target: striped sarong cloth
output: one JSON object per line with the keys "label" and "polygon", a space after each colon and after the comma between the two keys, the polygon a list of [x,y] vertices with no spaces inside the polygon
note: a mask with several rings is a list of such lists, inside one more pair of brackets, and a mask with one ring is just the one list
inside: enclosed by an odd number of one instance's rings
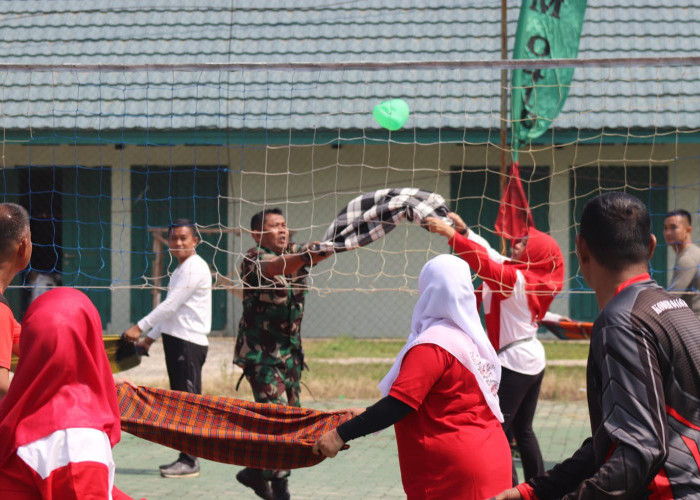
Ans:
{"label": "striped sarong cloth", "polygon": [[447,215],[449,210],[443,197],[438,194],[417,188],[387,188],[364,194],[353,199],[338,215],[335,220],[326,231],[322,240],[318,247],[321,251],[333,249],[336,253],[361,247],[379,239],[394,228],[404,219],[420,225],[426,217],[439,217],[452,226],[452,221]]}
{"label": "striped sarong cloth", "polygon": [[122,430],[138,437],[200,457],[214,461],[262,469],[279,470],[312,466],[322,461],[324,457],[312,454],[312,445],[323,434],[351,418],[351,414],[343,411],[325,412],[282,405],[257,403],[226,397],[201,395],[143,387],[134,388],[126,384],[119,384],[118,391]]}

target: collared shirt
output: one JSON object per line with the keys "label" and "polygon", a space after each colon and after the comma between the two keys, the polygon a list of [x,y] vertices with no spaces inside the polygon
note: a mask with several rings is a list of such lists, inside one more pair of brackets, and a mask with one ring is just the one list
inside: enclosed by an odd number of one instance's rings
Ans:
{"label": "collared shirt", "polygon": [[208,345],[208,335],[211,329],[212,307],[212,281],[210,269],[204,260],[199,255],[194,254],[178,265],[170,278],[166,299],[162,302],[149,314],[137,323],[139,327],[143,331],[151,329],[147,336],[156,340],[162,332],[183,340],[204,346]]}
{"label": "collared shirt", "polygon": [[[244,285],[243,296],[243,312],[239,325],[238,337],[236,342],[234,363],[242,367],[263,364],[274,365],[284,361],[295,352],[301,352],[300,326],[303,316],[304,302],[307,291],[306,282],[308,269],[303,267],[293,274],[278,275],[270,278],[262,274],[260,262],[278,256],[272,251],[262,247],[254,247],[247,252],[241,266],[241,278]],[[301,248],[298,244],[292,243],[284,250],[283,254],[299,253]]]}

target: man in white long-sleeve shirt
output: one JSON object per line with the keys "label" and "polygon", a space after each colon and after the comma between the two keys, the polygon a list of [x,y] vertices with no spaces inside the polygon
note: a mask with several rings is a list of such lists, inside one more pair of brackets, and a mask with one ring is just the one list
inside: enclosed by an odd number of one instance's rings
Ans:
{"label": "man in white long-sleeve shirt", "polygon": [[[195,225],[191,221],[184,219],[176,219],[171,226],[168,235],[169,248],[171,255],[177,259],[178,265],[170,278],[166,299],[149,314],[125,332],[125,336],[147,350],[161,334],[171,390],[201,394],[202,386],[201,376],[208,349],[208,335],[211,329],[212,303],[211,287],[212,281],[210,269],[204,260],[196,254],[196,246],[199,241]],[[160,467],[161,476],[170,478],[193,477],[199,475],[199,463],[196,457],[182,452],[175,462]],[[140,334],[148,330],[148,335],[139,341]]]}

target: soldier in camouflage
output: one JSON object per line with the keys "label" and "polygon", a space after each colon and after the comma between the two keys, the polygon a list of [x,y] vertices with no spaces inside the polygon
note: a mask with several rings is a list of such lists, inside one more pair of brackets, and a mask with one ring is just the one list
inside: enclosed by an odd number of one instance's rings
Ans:
{"label": "soldier in camouflage", "polygon": [[[283,404],[300,406],[300,380],[304,361],[301,342],[300,329],[303,315],[308,269],[329,256],[311,249],[315,242],[304,247],[291,242],[285,219],[280,209],[272,208],[255,214],[251,220],[252,236],[257,245],[247,252],[241,266],[241,278],[244,284],[242,316],[235,348],[234,363],[244,369],[244,375],[250,384],[256,402]],[[237,474],[238,481],[254,490],[258,497],[277,500],[290,498],[287,486],[288,471],[265,471],[247,468]]]}
{"label": "soldier in camouflage", "polygon": [[[300,329],[303,313],[307,267],[302,267],[292,275],[265,276],[260,270],[261,261],[276,257],[276,253],[262,246],[248,250],[241,267],[241,275],[246,287],[244,293],[243,310],[236,347],[236,364],[243,368],[252,388],[256,401],[299,406],[299,382],[302,365]],[[285,248],[284,254],[301,254],[299,245],[292,243]]]}

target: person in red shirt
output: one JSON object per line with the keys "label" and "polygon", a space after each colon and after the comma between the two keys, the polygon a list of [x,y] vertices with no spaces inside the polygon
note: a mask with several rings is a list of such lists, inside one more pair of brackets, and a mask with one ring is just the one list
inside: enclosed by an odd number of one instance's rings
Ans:
{"label": "person in red shirt", "polygon": [[125,500],[131,498],[114,487],[115,466],[112,456],[112,448],[120,439],[120,417],[114,381],[103,345],[101,320],[97,310],[85,294],[70,288],[56,288],[41,295],[30,305],[23,319],[21,341],[21,357],[8,392],[0,405],[0,497],[15,500],[44,499],[104,499]]}
{"label": "person in red shirt", "polygon": [[[513,241],[510,260],[492,249],[487,241],[468,229],[462,219],[456,213],[450,213],[454,227],[437,218],[427,218],[425,222],[430,231],[445,236],[457,255],[467,261],[475,274],[484,281],[477,293],[477,297],[483,308],[488,336],[497,351],[502,370],[499,398],[504,418],[504,430],[512,433],[520,452],[525,480],[544,473],[544,464],[538,441],[533,429],[533,422],[546,364],[544,347],[537,337],[538,321],[553,317],[548,310],[554,298],[562,289],[564,278],[564,258],[554,238],[531,227],[525,238]],[[517,473],[513,467],[513,485],[518,483]]]}
{"label": "person in red shirt", "polygon": [[19,205],[4,202],[0,207],[0,400],[4,397],[8,390],[10,383],[9,376],[12,354],[19,355],[20,325],[15,319],[4,296],[5,291],[16,274],[28,266],[31,255],[32,247],[28,212]]}
{"label": "person in red shirt", "polygon": [[314,453],[333,458],[347,441],[395,425],[402,482],[409,500],[457,498],[464,499],[482,499],[493,495],[511,483],[511,455],[509,445],[500,423],[502,419],[497,394],[500,377],[500,368],[495,351],[489,342],[479,320],[469,266],[465,261],[451,255],[441,255],[430,260],[421,271],[418,284],[420,296],[413,312],[411,334],[391,369],[379,386],[384,398],[365,410],[351,409],[357,416],[324,435],[313,446]]}

